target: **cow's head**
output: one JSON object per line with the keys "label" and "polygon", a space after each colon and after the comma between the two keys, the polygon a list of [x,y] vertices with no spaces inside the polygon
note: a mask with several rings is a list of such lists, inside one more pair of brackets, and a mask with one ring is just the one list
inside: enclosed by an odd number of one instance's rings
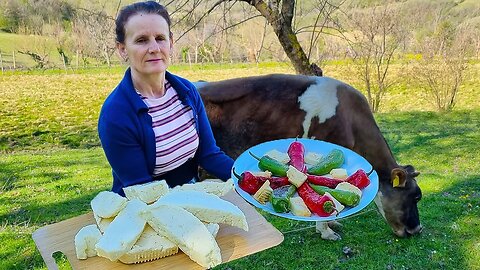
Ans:
{"label": "cow's head", "polygon": [[419,174],[412,165],[402,166],[403,167],[394,168],[391,172],[390,181],[380,181],[380,186],[379,191],[375,199],[375,202],[381,214],[382,214],[397,236],[403,237],[419,233],[423,229],[419,219],[417,204],[420,200],[422,196],[421,191],[415,179]]}

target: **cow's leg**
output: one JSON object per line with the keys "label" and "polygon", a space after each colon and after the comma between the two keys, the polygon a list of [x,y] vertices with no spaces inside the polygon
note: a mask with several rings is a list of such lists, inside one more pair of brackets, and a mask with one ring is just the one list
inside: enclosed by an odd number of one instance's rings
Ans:
{"label": "cow's leg", "polygon": [[316,222],[316,232],[321,233],[321,238],[327,240],[332,240],[334,241],[341,240],[341,236],[335,232],[329,227],[327,222]]}

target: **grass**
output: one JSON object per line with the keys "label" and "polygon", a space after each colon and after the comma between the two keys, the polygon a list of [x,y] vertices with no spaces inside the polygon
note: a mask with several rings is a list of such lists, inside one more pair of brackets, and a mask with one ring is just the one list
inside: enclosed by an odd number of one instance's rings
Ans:
{"label": "grass", "polygon": [[[424,195],[419,207],[422,222],[425,228],[421,235],[405,239],[397,239],[371,204],[361,215],[344,219],[341,231],[343,241],[333,242],[321,240],[312,227],[314,223],[286,220],[263,213],[266,218],[286,236],[284,242],[277,247],[216,267],[220,270],[237,269],[480,269],[480,154],[480,108],[476,93],[480,84],[474,77],[470,82],[463,101],[459,103],[456,111],[444,114],[435,113],[422,99],[414,100],[413,96],[419,97],[418,88],[407,92],[405,84],[390,95],[401,97],[401,102],[386,102],[382,113],[376,114],[377,121],[400,164],[412,164],[422,173],[418,179]],[[88,212],[90,200],[100,191],[111,187],[111,172],[100,147],[96,133],[96,121],[102,101],[120,79],[122,69],[98,70],[75,74],[13,74],[0,77],[0,145],[2,153],[0,159],[0,269],[45,269],[45,265],[31,238],[31,234],[38,228]],[[178,66],[171,70],[192,80],[213,80],[280,72],[293,73],[289,66],[228,66],[221,69]],[[342,65],[328,67],[329,72],[342,79],[347,77]],[[64,269],[69,267],[63,259]]]}

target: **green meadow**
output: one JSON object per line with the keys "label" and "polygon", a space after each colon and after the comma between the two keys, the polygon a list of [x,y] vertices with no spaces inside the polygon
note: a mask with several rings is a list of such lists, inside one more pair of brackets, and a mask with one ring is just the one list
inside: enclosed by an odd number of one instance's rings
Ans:
{"label": "green meadow", "polygon": [[[262,213],[285,237],[284,242],[274,248],[215,267],[222,270],[243,269],[464,269],[480,269],[480,68],[479,64],[472,64],[468,70],[454,111],[446,113],[437,113],[423,91],[405,76],[398,73],[398,82],[386,96],[379,113],[375,114],[377,122],[399,163],[414,165],[421,174],[417,180],[423,192],[423,198],[419,204],[420,215],[424,230],[420,235],[404,239],[395,237],[372,203],[358,215],[344,219],[338,231],[344,239],[334,242],[322,240],[315,231],[313,223],[288,220]],[[90,212],[90,200],[99,192],[111,188],[111,172],[99,143],[96,128],[97,118],[102,102],[122,77],[124,67],[108,69],[95,69],[72,71],[37,71],[17,73],[7,71],[0,79],[0,269],[47,269],[31,237],[32,233],[40,227]],[[230,78],[275,73],[293,73],[293,69],[287,64],[265,63],[258,65],[240,64],[230,65],[172,66],[171,71],[193,81],[202,80],[212,81]],[[342,80],[360,88],[361,84],[349,76],[349,72],[344,63],[327,63],[324,67],[325,74]],[[68,263],[63,256],[58,256],[61,269],[69,269]]]}

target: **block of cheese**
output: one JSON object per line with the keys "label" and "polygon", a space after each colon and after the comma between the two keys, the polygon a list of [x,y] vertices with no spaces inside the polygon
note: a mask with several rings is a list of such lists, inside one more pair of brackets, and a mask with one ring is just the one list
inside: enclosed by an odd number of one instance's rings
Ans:
{"label": "block of cheese", "polygon": [[357,187],[347,182],[342,182],[338,184],[335,189],[346,191],[348,191],[357,194],[360,198],[362,195],[362,191]]}
{"label": "block of cheese", "polygon": [[284,164],[287,164],[290,160],[290,159],[287,153],[284,153],[279,151],[275,149],[273,149],[266,153],[265,155],[270,157],[271,158],[276,160]]}
{"label": "block of cheese", "polygon": [[174,243],[165,237],[160,235],[155,231],[148,225],[146,225],[141,235],[137,241],[133,246],[131,250],[126,253],[119,258],[120,261],[127,264],[140,263],[154,260],[168,256],[178,253],[178,246]]}
{"label": "block of cheese", "polygon": [[135,199],[128,202],[124,209],[119,213],[106,229],[96,246],[98,256],[101,256],[110,259],[111,261],[115,261],[130,250],[137,241],[144,229],[146,221],[143,215],[147,208],[147,204],[137,199]]}
{"label": "block of cheese", "polygon": [[95,215],[96,215],[102,218],[108,218],[113,217],[119,213],[127,204],[127,199],[121,196],[116,193],[109,191],[102,191],[94,197],[91,203],[91,207]]}
{"label": "block of cheese", "polygon": [[93,225],[88,225],[80,229],[75,236],[74,241],[77,259],[86,259],[89,257],[97,256],[97,253],[95,247],[96,244],[102,236],[99,230],[96,225],[92,224]]}
{"label": "block of cheese", "polygon": [[303,216],[307,217],[311,216],[311,212],[306,205],[302,198],[298,196],[296,196],[290,198],[289,203],[292,214],[298,216]]}
{"label": "block of cheese", "polygon": [[326,194],[334,203],[334,207],[335,205],[336,212],[334,211],[331,215],[336,214],[342,211],[342,210],[346,207],[342,204],[328,192],[325,192],[325,196]]}
{"label": "block of cheese", "polygon": [[137,199],[149,204],[154,202],[162,196],[169,192],[169,187],[165,180],[155,181],[147,183],[135,185],[123,188],[124,193],[128,200]]}
{"label": "block of cheese", "polygon": [[177,186],[173,189],[176,191],[189,190],[193,190],[200,191],[212,194],[219,196],[223,196],[233,189],[234,186],[232,178],[225,182],[220,182],[206,181],[198,182],[194,184],[186,184],[179,186]]}
{"label": "block of cheese", "polygon": [[336,169],[332,169],[329,174],[334,178],[342,180],[346,180],[348,177],[348,175],[346,169],[342,168],[334,168]]}
{"label": "block of cheese", "polygon": [[309,152],[305,155],[304,160],[305,164],[314,165],[318,163],[319,163],[322,157],[322,155],[318,153],[313,152]]}
{"label": "block of cheese", "polygon": [[96,221],[97,226],[101,233],[104,233],[106,229],[112,221],[113,221],[114,217],[108,218],[102,218],[97,215],[94,213],[93,213],[95,221]]}
{"label": "block of cheese", "polygon": [[200,220],[190,213],[182,208],[172,205],[149,205],[150,211],[146,211],[145,214],[148,223],[155,231],[161,235],[165,235],[168,239],[178,245],[181,250],[194,261],[203,267],[208,268],[214,267],[222,262],[220,249],[212,234],[208,231],[206,227]]}
{"label": "block of cheese", "polygon": [[254,176],[258,176],[263,177],[270,178],[272,177],[272,173],[270,171],[266,170],[267,171],[251,172]]}
{"label": "block of cheese", "polygon": [[215,195],[193,190],[186,190],[184,191],[172,191],[161,198],[151,206],[155,207],[161,205],[174,205],[183,208],[194,215],[199,219],[205,222],[226,224],[240,228],[248,232],[248,225],[244,213],[236,206],[229,202],[222,199]]}
{"label": "block of cheese", "polygon": [[294,185],[298,188],[299,187],[306,181],[307,177],[304,173],[300,172],[299,170],[294,167],[290,165],[288,171],[287,169],[287,173],[288,181]]}
{"label": "block of cheese", "polygon": [[259,202],[259,203],[264,204],[270,201],[271,195],[272,197],[273,190],[270,186],[270,181],[268,180],[266,180],[263,184],[257,191],[253,196],[253,198]]}

